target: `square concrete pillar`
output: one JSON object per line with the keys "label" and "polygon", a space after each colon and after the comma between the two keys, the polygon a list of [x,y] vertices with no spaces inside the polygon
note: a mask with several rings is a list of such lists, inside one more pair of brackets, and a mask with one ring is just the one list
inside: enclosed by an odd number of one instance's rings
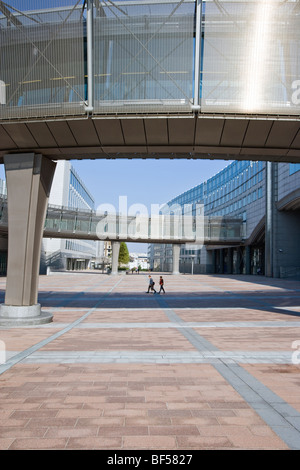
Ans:
{"label": "square concrete pillar", "polygon": [[118,274],[118,262],[120,247],[120,242],[113,241],[112,243],[111,241],[112,249],[112,269],[111,274],[115,275]]}
{"label": "square concrete pillar", "polygon": [[56,165],[54,162],[40,155],[29,153],[27,154],[13,154],[4,156],[7,187],[8,215],[8,250],[7,279],[5,299],[5,304],[1,306],[0,315],[0,324],[7,318],[12,322],[28,321],[33,318],[41,315],[40,307],[37,303],[38,291],[38,282],[41,246],[48,199]]}
{"label": "square concrete pillar", "polygon": [[180,244],[173,244],[173,265],[172,274],[179,274],[179,268],[180,252],[180,248],[181,248]]}

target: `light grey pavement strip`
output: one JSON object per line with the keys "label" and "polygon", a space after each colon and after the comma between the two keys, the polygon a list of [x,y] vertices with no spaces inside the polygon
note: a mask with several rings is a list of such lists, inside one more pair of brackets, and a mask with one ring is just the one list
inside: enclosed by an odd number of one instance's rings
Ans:
{"label": "light grey pavement strip", "polygon": [[[196,333],[195,329],[184,329],[179,327],[178,330],[204,355],[204,351],[217,352],[216,362],[210,362],[224,378],[243,398],[288,446],[293,450],[300,450],[300,413],[259,381],[233,360],[227,360],[223,357],[217,355],[221,353],[216,347]],[[160,297],[157,301],[160,306],[164,309],[166,314],[172,321],[181,320],[169,307],[165,299]],[[247,352],[247,358],[249,358],[249,353]]]}
{"label": "light grey pavement strip", "polygon": [[[114,363],[124,362],[129,363],[165,363],[169,364],[176,363],[207,363],[212,364],[219,363],[220,360],[227,364],[238,363],[285,364],[292,364],[292,357],[291,352],[269,352],[229,351],[157,351],[131,351],[121,350],[119,351],[39,351],[33,353],[22,361],[24,363]],[[9,352],[10,357],[15,353]]]}
{"label": "light grey pavement strip", "polygon": [[[93,313],[95,308],[102,303],[113,290],[113,289],[117,287],[122,280],[121,278],[100,298],[96,305],[80,318],[70,324],[62,330],[52,335],[44,340],[21,352],[17,354],[9,359],[4,364],[0,365],[0,375],[9,369],[16,364],[32,354],[47,344],[61,336],[76,326],[82,321],[86,319],[91,313]],[[73,299],[68,299],[68,301],[71,301],[78,297],[78,294],[76,294]],[[91,286],[92,289],[96,286]]]}
{"label": "light grey pavement strip", "polygon": [[[74,326],[74,328],[89,329],[102,329],[135,328],[178,328],[180,325],[180,328],[253,328],[300,328],[300,321],[296,322],[290,321],[250,322],[241,322],[236,321],[226,322],[171,322],[110,322],[112,323],[98,322],[91,323],[85,322]],[[52,328],[65,328],[70,324],[68,323],[55,322],[42,325],[42,329]],[[34,325],[30,328],[41,328],[41,325]],[[21,326],[18,328],[27,328]]]}
{"label": "light grey pavement strip", "polygon": [[176,294],[175,292],[169,292],[165,294],[154,294],[150,293],[144,297],[144,295],[140,295],[132,296],[130,294],[126,294],[122,295],[118,294],[112,298],[108,299],[109,301],[132,300],[150,299],[148,300],[151,301],[159,297],[169,298],[176,300],[224,300],[224,298],[230,300],[252,300],[256,299],[260,300],[277,298],[285,300],[297,299],[299,303],[300,294],[298,293],[294,296],[278,293],[270,294],[266,294],[259,292],[249,292],[241,294],[232,292],[226,292],[224,291],[223,295],[221,294],[212,293],[211,295],[196,295],[192,293],[189,295]]}
{"label": "light grey pavement strip", "polygon": [[[250,309],[243,307],[201,307],[174,307],[178,311],[190,311],[199,310],[205,312],[211,311],[211,310],[223,312],[231,311],[231,312],[236,310],[241,311],[246,311]],[[115,312],[124,311],[128,311],[128,307],[97,307],[95,310],[100,312],[103,311]],[[130,306],[130,311],[155,311],[160,310],[160,307],[151,307],[131,308]],[[68,308],[64,308],[64,312],[84,311],[90,309],[87,307],[74,307],[76,306]],[[300,306],[286,307],[279,307],[273,306],[274,309],[298,311],[298,309],[300,314]],[[44,310],[51,310],[52,307],[47,306],[42,308]],[[58,306],[54,308],[59,308]]]}

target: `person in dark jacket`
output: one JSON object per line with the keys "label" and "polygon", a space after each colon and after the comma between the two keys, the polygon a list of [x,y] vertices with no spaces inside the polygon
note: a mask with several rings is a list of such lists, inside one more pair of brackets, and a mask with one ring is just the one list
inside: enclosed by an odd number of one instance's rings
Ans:
{"label": "person in dark jacket", "polygon": [[164,281],[162,276],[160,276],[159,284],[160,286],[159,295],[161,292],[162,290],[164,294],[165,293],[164,286]]}

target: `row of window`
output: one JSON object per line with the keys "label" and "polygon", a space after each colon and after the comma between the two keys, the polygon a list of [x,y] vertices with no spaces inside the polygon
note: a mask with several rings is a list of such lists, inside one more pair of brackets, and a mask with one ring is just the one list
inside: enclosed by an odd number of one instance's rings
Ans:
{"label": "row of window", "polygon": [[73,168],[72,168],[70,172],[69,200],[68,206],[73,208],[94,209],[94,200],[87,190],[77,174]]}
{"label": "row of window", "polygon": [[196,202],[197,201],[209,204],[218,200],[217,206],[223,204],[243,193],[263,180],[263,176],[264,162],[235,161],[223,170],[205,182],[189,190],[175,198],[170,203],[170,205],[176,204],[183,205]]}
{"label": "row of window", "polygon": [[84,253],[93,254],[94,252],[93,246],[88,246],[80,243],[76,240],[66,240],[65,247],[66,250],[74,251]]}
{"label": "row of window", "polygon": [[222,205],[239,196],[259,183],[263,180],[263,170],[251,176],[246,182],[243,182],[244,178],[244,174],[241,175],[241,178],[238,176],[233,180],[220,189],[216,190],[208,196],[207,200],[208,204],[213,202],[214,207]]}
{"label": "row of window", "polygon": [[242,208],[263,197],[263,187],[261,186],[252,192],[235,202],[220,210],[211,212],[210,215],[218,216],[222,216],[230,214],[241,209]]}
{"label": "row of window", "polygon": [[69,192],[68,207],[75,209],[77,209],[92,210],[91,206],[86,202],[80,194],[71,186],[69,188]]}
{"label": "row of window", "polygon": [[300,163],[295,163],[297,164],[290,164],[289,167],[289,174],[291,175],[299,171],[300,171]]}
{"label": "row of window", "polygon": [[210,193],[219,189],[219,190],[223,188],[226,192],[231,190],[239,186],[252,178],[255,174],[260,172],[264,167],[264,163],[260,161],[256,162],[242,161],[235,161],[223,170],[216,175],[211,178],[207,181],[207,187],[204,183],[204,192]]}

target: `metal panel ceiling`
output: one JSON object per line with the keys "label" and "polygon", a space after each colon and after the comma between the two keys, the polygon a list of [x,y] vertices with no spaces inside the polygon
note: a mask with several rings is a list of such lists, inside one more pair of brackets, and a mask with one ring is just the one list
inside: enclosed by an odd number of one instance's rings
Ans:
{"label": "metal panel ceiling", "polygon": [[193,145],[194,141],[195,129],[195,119],[191,118],[185,118],[179,119],[168,119],[169,141],[170,145]]}
{"label": "metal panel ceiling", "polygon": [[6,124],[5,128],[7,132],[11,137],[13,141],[14,141],[18,148],[29,149],[27,148],[37,147],[38,145],[37,143],[30,132],[27,126],[23,123],[11,123],[7,125]]}
{"label": "metal panel ceiling", "polygon": [[93,122],[97,131],[98,135],[100,139],[101,145],[124,145],[124,139],[123,132],[121,126],[120,120],[111,118],[113,119],[93,119]]}
{"label": "metal panel ceiling", "polygon": [[195,141],[196,145],[218,145],[220,141],[224,125],[224,119],[214,118],[208,119],[198,118],[196,125],[196,136]]}
{"label": "metal panel ceiling", "polygon": [[27,124],[27,126],[34,138],[40,147],[56,147],[57,143],[54,138],[49,128],[45,122],[31,122]]}
{"label": "metal panel ceiling", "polygon": [[74,136],[71,131],[66,121],[51,121],[47,123],[47,124],[49,128],[57,143],[58,147],[74,146],[74,148],[77,144],[77,143]]}
{"label": "metal panel ceiling", "polygon": [[292,121],[275,121],[270,132],[270,133],[266,142],[266,146],[275,148],[278,147],[280,148],[289,147],[294,139],[298,131],[299,127],[299,123]]}
{"label": "metal panel ceiling", "polygon": [[125,145],[145,145],[146,143],[144,124],[144,121],[141,119],[122,119],[121,124],[123,131]]}
{"label": "metal panel ceiling", "polygon": [[248,120],[230,119],[230,118],[225,120],[223,131],[220,143],[223,146],[241,146],[243,142],[248,123]]}
{"label": "metal panel ceiling", "polygon": [[155,119],[145,119],[144,122],[146,135],[147,145],[155,145],[159,144],[166,145],[168,144],[168,132],[167,119],[163,118]]}
{"label": "metal panel ceiling", "polygon": [[16,143],[13,140],[9,135],[7,132],[7,130],[1,126],[0,127],[0,142],[1,148],[6,149],[16,149],[17,147]]}
{"label": "metal panel ceiling", "polygon": [[71,120],[67,121],[70,128],[79,146],[96,146],[100,145],[100,141],[95,128],[92,121],[88,119],[84,120]]}
{"label": "metal panel ceiling", "polygon": [[300,147],[300,131],[299,129],[292,143],[291,144],[291,148],[294,149],[299,149]]}
{"label": "metal panel ceiling", "polygon": [[55,159],[98,158],[166,158],[204,158],[235,159],[270,160],[300,162],[300,121],[280,120],[260,120],[204,117],[200,119],[175,116],[162,118],[113,118],[40,121],[27,123],[21,121],[17,123],[3,123],[0,127],[0,158],[6,153],[32,151],[46,155]]}
{"label": "metal panel ceiling", "polygon": [[272,121],[256,120],[248,120],[248,125],[243,144],[246,147],[263,147],[268,137],[268,135],[272,126]]}

